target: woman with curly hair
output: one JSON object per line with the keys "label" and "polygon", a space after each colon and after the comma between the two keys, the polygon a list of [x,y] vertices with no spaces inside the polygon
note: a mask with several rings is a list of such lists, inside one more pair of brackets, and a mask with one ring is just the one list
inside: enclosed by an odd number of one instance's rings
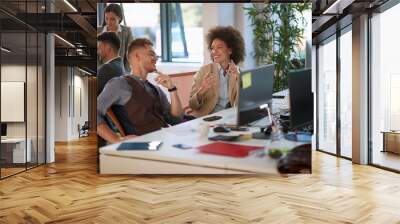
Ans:
{"label": "woman with curly hair", "polygon": [[219,111],[232,106],[235,106],[237,102],[237,98],[239,71],[237,65],[244,60],[245,55],[244,42],[243,38],[239,31],[230,26],[226,27],[219,26],[210,30],[207,35],[207,43],[211,58],[213,62],[209,64],[202,66],[199,71],[195,74],[189,101],[189,105],[192,111],[191,114],[196,117],[202,116]]}

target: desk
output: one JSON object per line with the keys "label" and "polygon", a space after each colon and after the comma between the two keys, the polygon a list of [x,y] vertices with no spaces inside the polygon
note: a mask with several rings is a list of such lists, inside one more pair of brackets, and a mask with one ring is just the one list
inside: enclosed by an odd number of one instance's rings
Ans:
{"label": "desk", "polygon": [[[25,138],[7,138],[5,139],[1,139],[1,143],[2,151],[1,153],[2,157],[5,161],[5,163],[11,163],[15,164],[29,162],[31,161],[31,148],[32,142],[30,138],[26,140],[28,144],[25,144]],[[25,145],[27,145],[26,150],[25,152]],[[25,161],[26,159],[27,157],[27,161]]]}
{"label": "desk", "polygon": [[[103,174],[247,174],[251,173],[270,174],[277,174],[277,161],[266,156],[260,158],[253,155],[243,158],[238,158],[201,153],[194,149],[177,149],[171,145],[182,143],[195,147],[211,143],[206,137],[200,138],[196,130],[200,123],[205,121],[200,118],[144,135],[127,141],[135,142],[156,140],[164,142],[158,151],[117,151],[118,143],[110,145],[100,148],[100,173]],[[231,108],[226,110],[218,112],[212,115],[218,115],[224,118],[208,124],[235,123],[236,119],[236,108]],[[252,139],[246,141],[236,142],[234,143],[256,146],[273,146],[269,140],[260,140]],[[291,148],[303,143],[291,142],[283,139],[273,144]],[[250,131],[258,131],[258,128],[251,128]],[[235,131],[227,134],[237,134]],[[211,135],[215,134],[210,130]]]}

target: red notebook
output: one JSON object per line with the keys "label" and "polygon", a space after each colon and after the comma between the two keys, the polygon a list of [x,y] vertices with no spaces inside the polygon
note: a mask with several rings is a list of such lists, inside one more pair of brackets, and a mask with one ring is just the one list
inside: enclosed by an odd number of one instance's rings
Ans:
{"label": "red notebook", "polygon": [[212,144],[203,145],[196,148],[200,151],[200,152],[205,153],[221,155],[235,157],[244,157],[248,156],[249,152],[253,150],[263,149],[265,147],[253,146],[248,146],[235,144],[220,142],[210,143]]}

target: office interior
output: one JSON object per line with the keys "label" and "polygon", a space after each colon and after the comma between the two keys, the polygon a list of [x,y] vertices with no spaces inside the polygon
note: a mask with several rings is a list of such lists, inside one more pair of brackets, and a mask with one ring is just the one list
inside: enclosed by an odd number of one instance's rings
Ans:
{"label": "office interior", "polygon": [[[253,40],[254,36],[252,22],[247,16],[246,7],[253,7],[253,4],[241,4],[175,3],[162,4],[156,3],[121,3],[120,5],[125,14],[124,20],[121,24],[132,28],[134,38],[147,37],[153,42],[156,54],[161,56],[161,62],[157,63],[157,70],[169,75],[178,89],[178,94],[184,108],[188,108],[190,94],[195,73],[204,65],[212,62],[209,50],[204,38],[211,29],[217,26],[233,26],[242,34],[245,44],[246,57],[243,63],[238,65],[242,71],[252,70],[252,86],[248,89],[254,93],[262,92],[268,99],[268,88],[273,93],[272,76],[270,82],[264,80],[269,80],[266,73],[274,74],[274,68],[269,73],[269,69],[258,71],[253,69],[266,64],[258,61],[254,54],[254,47]],[[127,173],[131,169],[133,174],[141,173],[150,174],[157,174],[156,166],[162,167],[161,172],[173,174],[202,173],[200,165],[208,165],[216,168],[225,164],[228,168],[230,160],[214,160],[208,157],[204,163],[197,158],[193,158],[189,153],[185,156],[179,151],[164,158],[159,157],[160,164],[151,165],[154,161],[148,163],[144,162],[147,158],[141,158],[142,161],[130,161],[128,157],[137,157],[133,155],[125,157],[124,151],[120,154],[111,146],[106,149],[100,149],[99,170],[101,174],[116,174]],[[305,31],[299,34],[300,40],[293,53],[293,62],[296,58],[300,64],[296,69],[311,67],[311,3],[309,9],[292,17],[298,21],[298,28]],[[186,130],[183,126],[170,129],[154,134],[154,138],[143,137],[149,140],[164,142],[160,149],[172,149],[175,144],[185,143],[194,147],[204,145],[213,141],[191,140],[189,136],[182,135],[182,132],[190,133],[190,128]],[[222,117],[221,121],[209,124],[214,126],[220,123],[231,123],[244,121],[229,120],[229,117],[240,117],[235,109],[229,112],[216,115]],[[288,102],[283,99],[272,99],[273,106],[272,111],[276,114],[280,113],[280,107],[288,107]],[[173,167],[178,165],[171,166],[160,161],[177,161],[173,154],[179,154],[180,159],[191,166]],[[98,25],[102,26],[104,11],[107,4],[98,4]],[[182,139],[168,146],[168,140],[158,136],[163,136],[170,132],[170,138]],[[275,86],[275,92],[288,93],[287,86]],[[254,113],[241,113],[243,117],[247,116],[249,123],[259,119],[254,119]],[[238,94],[242,105],[246,105],[246,94]],[[168,14],[173,15],[166,26],[162,22]],[[143,163],[142,168],[137,171],[131,163]],[[218,169],[212,170],[204,169],[204,173],[225,172]],[[261,125],[267,126],[268,118],[257,122]],[[211,133],[214,129],[210,127],[210,135],[219,136],[218,132]],[[197,125],[197,122],[188,122],[187,127]],[[164,38],[169,25],[172,32]],[[148,79],[154,83],[153,79],[157,74],[153,73]],[[312,110],[310,110],[309,121],[312,125]],[[233,164],[230,170],[241,168]],[[164,39],[170,39],[170,44],[166,45]],[[277,77],[274,83],[279,84]],[[257,7],[262,7],[263,4],[258,4]],[[310,170],[310,165],[304,165]],[[167,96],[170,94],[164,89]],[[311,87],[307,90],[311,93]],[[259,132],[258,129],[251,132]],[[260,90],[256,90],[258,85]],[[243,142],[243,144],[252,144]],[[149,169],[145,167],[154,167]]]}
{"label": "office interior", "polygon": [[[1,134],[2,138],[0,175],[2,179],[38,166],[55,161],[55,144],[76,140],[90,132],[96,131],[94,126],[90,127],[90,119],[95,117],[95,98],[96,48],[95,33],[90,36],[92,23],[96,24],[96,3],[85,2],[73,7],[62,1],[1,1],[0,6],[1,22],[0,26],[1,48]],[[91,107],[89,101],[93,102]]]}
{"label": "office interior", "polygon": [[[83,222],[88,220],[111,224],[117,220],[144,223],[181,223],[185,222],[224,223],[287,223],[317,222],[378,223],[396,223],[400,220],[398,196],[399,153],[396,149],[399,106],[396,98],[399,85],[395,61],[399,46],[395,41],[398,33],[395,28],[400,14],[400,5],[395,1],[312,1],[311,43],[306,43],[304,48],[311,48],[312,60],[307,62],[312,66],[313,76],[314,105],[313,166],[312,174],[284,177],[248,175],[222,176],[155,176],[99,175],[97,171],[97,149],[95,135],[79,138],[78,125],[95,122],[95,57],[93,37],[90,31],[101,24],[98,11],[103,7],[94,1],[21,1],[1,1],[1,55],[0,59],[2,91],[14,91],[16,96],[8,107],[23,108],[23,117],[12,121],[7,121],[7,138],[21,138],[23,167],[1,167],[0,193],[0,218],[12,223],[29,218],[39,223],[53,221]],[[202,35],[193,35],[197,38],[204,36],[204,32],[214,25],[233,25],[242,31],[245,38],[247,55],[243,68],[257,67],[252,55],[250,21],[238,10],[243,7],[250,7],[252,3],[180,3],[192,4],[201,19],[193,29],[197,34],[202,27]],[[186,58],[167,56],[158,64],[163,72],[174,75],[181,90],[191,90],[188,86],[195,71],[210,60],[204,42],[202,47]],[[32,3],[35,15],[51,11],[77,15],[75,19],[55,20],[54,27],[28,26],[17,12],[25,13]],[[152,13],[162,8],[160,4],[153,3],[143,5],[151,18],[158,17]],[[146,27],[136,30],[132,27],[133,36],[146,32]],[[12,30],[4,29],[6,22],[12,22]],[[32,197],[41,198],[40,203],[26,200]],[[180,95],[182,102],[187,102],[189,95]],[[159,30],[154,35],[155,41],[161,45],[161,40],[157,39]],[[22,41],[11,35],[22,34]],[[88,55],[80,57],[78,48]],[[7,114],[3,116],[17,116],[21,113]],[[148,27],[162,20],[157,18]],[[125,23],[129,26],[129,19],[126,14]],[[182,41],[177,38],[178,45],[183,46]],[[29,150],[32,160],[27,161]],[[192,21],[197,16],[188,15]],[[94,132],[94,127],[90,124],[90,131]],[[83,42],[82,49],[76,45]],[[187,44],[197,43],[197,39]],[[31,99],[29,91],[34,92]]]}
{"label": "office interior", "polygon": [[[367,164],[398,172],[400,163],[398,139],[399,121],[398,122],[399,103],[395,96],[398,96],[398,79],[394,56],[399,49],[393,38],[398,35],[396,30],[392,28],[399,15],[400,6],[391,1],[386,2],[366,3],[337,4],[338,9],[342,12],[339,17],[331,15],[329,11],[314,18],[313,27],[313,69],[316,79],[316,110],[315,125],[317,130],[316,149],[361,164]],[[319,7],[324,7],[324,3],[320,3]]]}

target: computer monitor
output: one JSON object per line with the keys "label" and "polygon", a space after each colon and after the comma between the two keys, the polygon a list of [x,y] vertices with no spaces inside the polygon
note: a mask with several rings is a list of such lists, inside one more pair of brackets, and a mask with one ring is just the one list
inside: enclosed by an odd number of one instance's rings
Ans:
{"label": "computer monitor", "polygon": [[289,134],[285,136],[286,139],[296,141],[307,142],[311,141],[311,133],[307,132],[298,132],[296,129],[302,128],[313,124],[314,112],[313,100],[312,85],[312,81],[311,68],[296,70],[289,72],[288,76],[290,103],[290,128],[295,132]]}
{"label": "computer monitor", "polygon": [[269,115],[266,107],[263,106],[267,105],[272,106],[272,98],[274,78],[274,63],[269,65],[263,66],[253,69],[241,72],[240,77],[240,81],[238,97],[237,125],[240,126],[246,125],[253,122],[261,119]]}
{"label": "computer monitor", "polygon": [[5,123],[1,123],[1,136],[3,137],[7,136],[7,124]]}
{"label": "computer monitor", "polygon": [[290,105],[290,124],[292,129],[303,127],[307,125],[313,124],[313,114],[314,110],[313,103],[312,82],[311,73],[311,69],[302,69],[293,71],[288,74],[289,87]]}

